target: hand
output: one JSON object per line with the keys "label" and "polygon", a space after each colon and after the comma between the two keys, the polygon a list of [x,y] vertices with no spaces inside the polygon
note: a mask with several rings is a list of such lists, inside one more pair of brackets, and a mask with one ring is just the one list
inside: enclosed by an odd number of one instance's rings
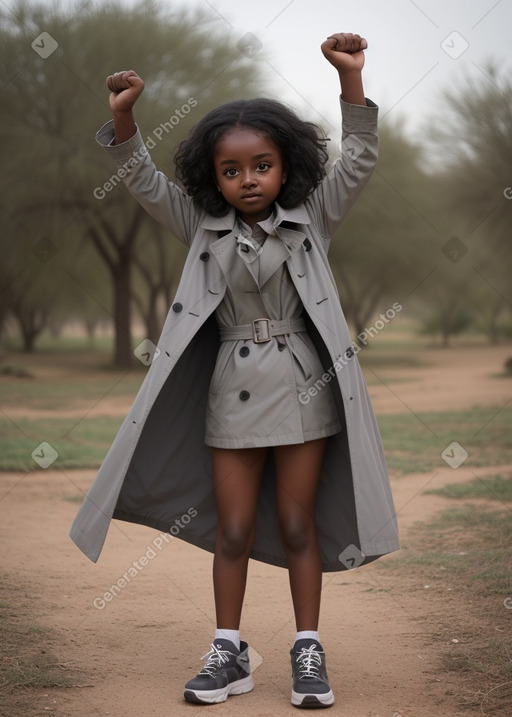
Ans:
{"label": "hand", "polygon": [[322,43],[321,50],[328,61],[337,69],[339,73],[346,73],[355,71],[361,72],[365,62],[363,50],[367,48],[368,44],[366,40],[357,34],[347,33],[337,33],[328,37],[328,39]]}
{"label": "hand", "polygon": [[126,112],[130,111],[144,89],[145,83],[133,70],[118,72],[108,77],[106,81],[107,86],[111,93],[109,99],[110,106],[113,113]]}

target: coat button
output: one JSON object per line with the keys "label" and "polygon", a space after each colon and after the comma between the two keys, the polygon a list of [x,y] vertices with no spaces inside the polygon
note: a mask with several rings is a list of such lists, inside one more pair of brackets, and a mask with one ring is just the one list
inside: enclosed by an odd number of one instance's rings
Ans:
{"label": "coat button", "polygon": [[178,302],[177,302],[172,305],[173,312],[179,313],[183,308],[182,304]]}
{"label": "coat button", "polygon": [[200,254],[200,260],[204,261],[205,262],[209,260],[209,254],[208,252],[204,252]]}
{"label": "coat button", "polygon": [[312,246],[310,241],[307,237],[303,242],[304,250],[307,252],[311,250],[311,246]]}
{"label": "coat button", "polygon": [[240,392],[239,395],[240,400],[245,401],[249,400],[250,394],[248,391],[244,390]]}
{"label": "coat button", "polygon": [[239,355],[242,357],[246,357],[249,355],[250,351],[249,347],[245,346],[244,346],[240,348]]}

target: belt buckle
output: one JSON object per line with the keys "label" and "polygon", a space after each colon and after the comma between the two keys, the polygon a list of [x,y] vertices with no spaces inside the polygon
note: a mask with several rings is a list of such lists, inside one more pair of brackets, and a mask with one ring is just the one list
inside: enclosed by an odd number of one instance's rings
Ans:
{"label": "belt buckle", "polygon": [[253,343],[262,343],[271,341],[270,326],[270,319],[266,318],[260,318],[252,321]]}

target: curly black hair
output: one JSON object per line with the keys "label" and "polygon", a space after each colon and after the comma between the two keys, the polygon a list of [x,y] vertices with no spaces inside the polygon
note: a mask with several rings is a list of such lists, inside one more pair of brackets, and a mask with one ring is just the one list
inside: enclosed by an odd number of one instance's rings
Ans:
{"label": "curly black hair", "polygon": [[176,177],[198,206],[214,216],[223,216],[228,213],[230,206],[218,190],[216,184],[213,159],[215,145],[229,130],[236,126],[248,127],[269,137],[281,151],[283,163],[287,173],[287,180],[276,199],[282,207],[288,209],[300,205],[315,188],[325,175],[325,165],[327,161],[326,139],[317,125],[300,119],[294,112],[280,102],[265,97],[247,100],[238,100],[222,105],[206,114],[192,129],[187,138],[181,142],[175,154]]}

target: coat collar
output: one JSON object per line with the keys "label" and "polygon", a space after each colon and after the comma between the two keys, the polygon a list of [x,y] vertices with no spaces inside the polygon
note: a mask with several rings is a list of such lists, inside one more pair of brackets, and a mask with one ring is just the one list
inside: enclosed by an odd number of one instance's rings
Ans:
{"label": "coat collar", "polygon": [[[277,229],[283,222],[288,222],[296,224],[310,224],[311,220],[303,204],[291,209],[283,209],[276,201],[275,206],[275,214],[276,216],[274,225]],[[206,230],[220,231],[227,230],[232,231],[236,223],[236,213],[233,206],[226,215],[222,217],[216,217],[206,214],[199,225]]]}
{"label": "coat collar", "polygon": [[[276,204],[275,222],[276,236],[268,236],[263,260],[259,272],[259,286],[263,285],[284,261],[288,259],[291,254],[297,251],[303,246],[306,236],[302,231],[302,225],[312,223],[303,204],[291,210],[285,210]],[[210,245],[210,249],[215,256],[225,276],[229,276],[232,261],[235,255],[233,248],[235,240],[234,233],[236,226],[236,214],[233,207],[228,214],[223,217],[213,217],[207,214],[201,223],[201,228],[222,233]],[[290,225],[296,225],[298,228],[291,228]]]}

